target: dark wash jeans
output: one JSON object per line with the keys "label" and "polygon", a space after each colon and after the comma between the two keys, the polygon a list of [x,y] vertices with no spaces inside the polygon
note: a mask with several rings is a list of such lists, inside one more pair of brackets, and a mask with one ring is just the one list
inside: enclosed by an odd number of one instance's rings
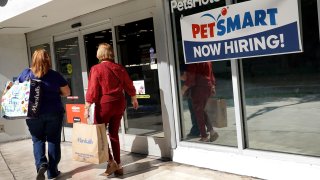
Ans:
{"label": "dark wash jeans", "polygon": [[[58,113],[53,113],[41,114],[38,119],[27,119],[26,122],[28,126],[30,132],[32,136],[34,157],[35,159],[35,164],[38,172],[41,165],[47,165],[48,169],[47,174],[49,178],[55,177],[59,174],[58,168],[58,164],[61,158],[61,134],[63,118],[64,112],[56,112]],[[46,153],[46,142],[48,142],[48,158],[47,160]]]}

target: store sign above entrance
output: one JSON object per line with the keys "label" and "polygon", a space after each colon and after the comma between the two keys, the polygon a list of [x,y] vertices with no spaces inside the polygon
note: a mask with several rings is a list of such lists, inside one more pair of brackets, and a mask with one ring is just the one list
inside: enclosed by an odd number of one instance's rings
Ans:
{"label": "store sign above entrance", "polygon": [[221,0],[171,0],[171,11],[173,14],[174,10],[183,11],[189,9],[191,9],[197,7],[203,6],[210,5],[216,2],[218,2]]}
{"label": "store sign above entrance", "polygon": [[257,0],[253,0],[198,13],[180,19],[185,62],[192,63],[240,58],[245,58],[261,56],[273,55],[291,53],[302,52],[298,8],[297,0],[271,0],[265,1]]}

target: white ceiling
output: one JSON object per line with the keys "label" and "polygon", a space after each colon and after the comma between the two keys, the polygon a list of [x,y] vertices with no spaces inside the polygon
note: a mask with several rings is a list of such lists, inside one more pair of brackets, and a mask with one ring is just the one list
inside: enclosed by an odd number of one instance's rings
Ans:
{"label": "white ceiling", "polygon": [[64,21],[101,9],[117,4],[121,3],[128,0],[66,0],[54,0],[18,15],[4,21],[0,22],[0,34],[17,34],[30,32],[39,29],[58,23]]}

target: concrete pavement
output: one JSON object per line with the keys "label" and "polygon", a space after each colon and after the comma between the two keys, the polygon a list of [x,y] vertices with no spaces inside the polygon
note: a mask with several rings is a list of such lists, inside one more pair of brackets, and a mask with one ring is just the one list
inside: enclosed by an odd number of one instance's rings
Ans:
{"label": "concrete pavement", "polygon": [[[156,157],[142,155],[125,152],[121,152],[121,157],[124,168],[124,175],[119,177],[111,176],[107,177],[102,175],[106,167],[106,163],[98,165],[74,161],[72,159],[72,147],[70,142],[62,142],[62,157],[59,168],[62,173],[57,179],[62,180],[70,179],[79,180],[91,180],[114,179],[143,180],[195,180],[193,179],[202,180],[257,180],[257,178],[243,176],[206,169],[177,163],[170,161],[162,160]],[[29,138],[25,140],[16,141],[0,144],[0,180],[30,180],[35,179],[36,173],[34,163],[32,148],[32,142]]]}

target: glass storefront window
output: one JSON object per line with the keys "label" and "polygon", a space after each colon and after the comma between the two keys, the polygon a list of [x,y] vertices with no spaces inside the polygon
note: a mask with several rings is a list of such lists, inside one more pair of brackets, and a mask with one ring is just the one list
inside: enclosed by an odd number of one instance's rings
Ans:
{"label": "glass storefront window", "polygon": [[320,104],[320,51],[317,6],[317,0],[301,1],[302,23],[303,53],[245,59],[242,60],[245,98],[245,112],[246,116],[245,125],[247,133],[247,148],[272,151],[309,155],[320,156],[320,150],[317,145],[320,140],[318,134],[320,130],[319,112]]}
{"label": "glass storefront window", "polygon": [[[176,64],[176,73],[177,82],[179,82],[178,87],[180,107],[181,123],[181,135],[183,141],[217,144],[228,146],[237,146],[234,103],[232,85],[232,81],[230,61],[205,62],[192,64],[185,64],[183,53],[181,36],[180,21],[181,17],[208,10],[214,8],[225,6],[226,2],[223,0],[214,3],[186,9],[182,10],[178,8],[173,7],[177,1],[173,0],[170,4],[172,9],[171,16],[175,48]],[[200,131],[202,132],[203,136],[206,134],[210,134],[211,127],[219,119],[225,119],[228,125],[221,128],[213,127],[213,130],[218,133],[218,139],[215,133],[211,132],[212,138],[207,143],[207,139],[201,138]],[[215,85],[215,94],[211,95],[211,88],[212,84]],[[185,87],[189,87],[187,91],[184,94]]]}

